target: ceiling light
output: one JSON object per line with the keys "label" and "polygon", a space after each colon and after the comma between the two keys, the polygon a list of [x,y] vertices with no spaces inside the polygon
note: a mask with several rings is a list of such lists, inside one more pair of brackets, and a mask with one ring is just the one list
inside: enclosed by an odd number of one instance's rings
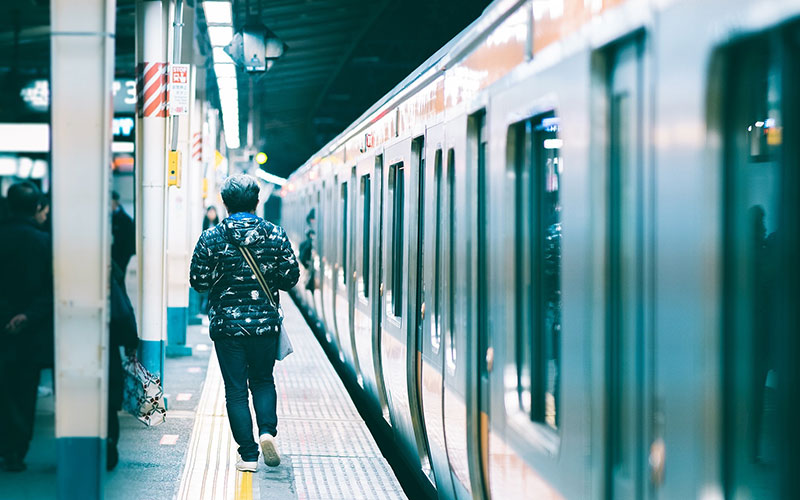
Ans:
{"label": "ceiling light", "polygon": [[214,64],[214,68],[217,78],[235,78],[236,74],[235,65],[231,64]]}
{"label": "ceiling light", "polygon": [[207,1],[203,3],[203,7],[207,24],[232,24],[232,15],[231,4],[226,1]]}
{"label": "ceiling light", "polygon": [[217,84],[219,89],[226,89],[237,88],[237,79],[229,77],[217,78]]}
{"label": "ceiling light", "polygon": [[224,51],[222,47],[213,47],[213,60],[215,64],[226,63],[232,63],[234,62],[228,54]]}
{"label": "ceiling light", "polygon": [[227,46],[233,37],[233,30],[232,26],[208,26],[208,33],[210,41],[212,46]]}

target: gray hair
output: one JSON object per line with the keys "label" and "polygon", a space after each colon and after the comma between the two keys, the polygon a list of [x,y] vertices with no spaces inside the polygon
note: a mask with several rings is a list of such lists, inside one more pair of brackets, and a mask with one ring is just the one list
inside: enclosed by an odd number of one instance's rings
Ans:
{"label": "gray hair", "polygon": [[224,182],[221,188],[220,193],[228,212],[231,214],[239,212],[251,212],[255,210],[258,204],[260,188],[256,179],[250,175],[242,174],[237,174],[228,177]]}

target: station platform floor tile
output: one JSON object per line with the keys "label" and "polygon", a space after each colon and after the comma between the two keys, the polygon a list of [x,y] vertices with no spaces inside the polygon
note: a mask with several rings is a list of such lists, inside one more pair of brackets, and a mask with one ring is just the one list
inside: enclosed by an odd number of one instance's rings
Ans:
{"label": "station platform floor tile", "polygon": [[215,356],[211,356],[189,446],[177,498],[181,500],[198,499],[287,499],[310,500],[402,499],[406,497],[335,372],[301,315],[287,295],[282,300],[286,314],[285,324],[293,343],[294,353],[276,364],[275,375],[278,397],[278,444],[282,459],[279,467],[271,468],[260,462],[257,473],[236,472],[237,447],[230,433],[225,407],[223,382]]}

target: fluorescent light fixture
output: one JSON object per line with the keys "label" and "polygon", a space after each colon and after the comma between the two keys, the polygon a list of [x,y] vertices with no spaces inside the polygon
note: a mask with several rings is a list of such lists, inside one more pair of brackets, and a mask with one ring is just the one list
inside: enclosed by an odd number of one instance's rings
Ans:
{"label": "fluorescent light fixture", "polygon": [[16,176],[18,169],[18,163],[17,158],[8,156],[0,157],[0,176]]}
{"label": "fluorescent light fixture", "polygon": [[224,1],[203,1],[203,7],[207,24],[232,24],[232,14],[231,3]]}
{"label": "fluorescent light fixture", "polygon": [[224,46],[228,45],[233,37],[233,26],[208,26],[208,33],[210,41],[212,46]]}
{"label": "fluorescent light fixture", "polygon": [[42,179],[47,175],[48,165],[45,160],[35,160],[33,163],[33,168],[31,174],[31,178],[38,179]]}
{"label": "fluorescent light fixture", "polygon": [[17,161],[19,161],[18,165],[18,177],[23,178],[30,178],[33,168],[33,160],[27,157],[22,157]]}
{"label": "fluorescent light fixture", "polygon": [[0,124],[0,152],[49,152],[50,149],[49,124],[12,124]]}
{"label": "fluorescent light fixture", "polygon": [[256,175],[260,178],[268,182],[281,186],[286,185],[287,179],[268,173],[260,168],[256,170]]}
{"label": "fluorescent light fixture", "polygon": [[112,143],[112,152],[117,153],[134,153],[134,142],[120,142],[116,141]]}
{"label": "fluorescent light fixture", "polygon": [[217,78],[236,77],[236,70],[234,64],[214,64],[214,70]]}
{"label": "fluorescent light fixture", "polygon": [[561,139],[545,139],[543,145],[545,149],[560,149],[563,145],[563,140]]}
{"label": "fluorescent light fixture", "polygon": [[228,89],[237,88],[237,78],[224,77],[226,78],[217,78],[218,89]]}
{"label": "fluorescent light fixture", "polygon": [[213,47],[212,52],[214,64],[218,64],[225,63],[233,64],[234,62],[230,57],[224,50],[222,47]]}

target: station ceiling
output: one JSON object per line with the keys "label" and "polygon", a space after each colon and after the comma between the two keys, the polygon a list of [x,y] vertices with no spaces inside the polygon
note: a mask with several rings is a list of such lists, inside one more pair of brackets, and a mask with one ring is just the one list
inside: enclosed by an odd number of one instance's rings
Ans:
{"label": "station ceiling", "polygon": [[[286,176],[348,125],[438,49],[477,18],[490,0],[234,0],[234,25],[241,28],[249,17],[259,19],[289,46],[288,51],[267,73],[257,78],[239,73],[240,134],[245,143],[248,120],[253,124],[255,147],[268,153],[267,171]],[[49,0],[0,1],[0,121],[46,121],[47,117],[28,110],[17,96],[30,80],[49,77]],[[134,68],[135,0],[117,0],[116,73],[119,78],[132,78]],[[207,49],[202,9],[198,7],[195,63],[203,65]],[[213,79],[209,78],[209,93],[213,93]],[[249,105],[252,85],[253,107]]]}

